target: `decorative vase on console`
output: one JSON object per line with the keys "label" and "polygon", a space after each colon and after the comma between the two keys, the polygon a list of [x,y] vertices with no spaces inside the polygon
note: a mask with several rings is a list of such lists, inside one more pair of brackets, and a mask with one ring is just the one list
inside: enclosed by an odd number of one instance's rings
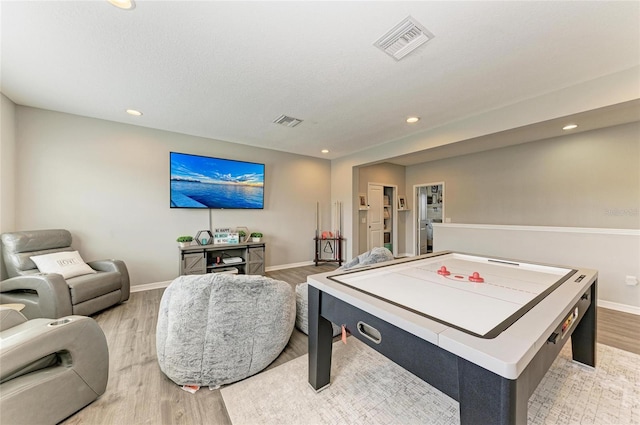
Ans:
{"label": "decorative vase on console", "polygon": [[263,234],[259,232],[252,232],[250,235],[251,239],[252,237],[252,242],[260,242],[262,237],[263,237]]}

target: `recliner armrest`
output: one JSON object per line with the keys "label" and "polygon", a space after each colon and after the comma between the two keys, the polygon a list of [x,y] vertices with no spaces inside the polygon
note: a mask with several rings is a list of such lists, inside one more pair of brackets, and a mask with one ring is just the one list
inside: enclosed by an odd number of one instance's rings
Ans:
{"label": "recliner armrest", "polygon": [[8,279],[0,282],[0,298],[4,303],[3,297],[12,302],[22,302],[19,291],[35,291],[37,294],[37,303],[27,299],[24,300],[25,308],[21,313],[29,319],[43,317],[56,318],[73,314],[70,294],[68,285],[61,275],[52,273],[50,274],[38,274],[19,276]]}
{"label": "recliner armrest", "polygon": [[109,359],[107,343],[103,332],[95,320],[85,316],[69,316],[55,320],[47,319],[34,319],[13,327],[0,333],[2,344],[0,351],[0,363],[2,367],[0,374],[0,381],[38,361],[52,354],[57,353],[65,366],[72,367],[81,378],[99,395],[104,393],[108,378]]}
{"label": "recliner armrest", "polygon": [[113,271],[121,273],[122,284],[121,293],[122,291],[121,303],[129,299],[130,291],[130,282],[128,270],[125,263],[120,260],[115,260],[99,260],[88,262],[87,263],[91,268],[97,271]]}
{"label": "recliner armrest", "polygon": [[26,317],[16,310],[6,307],[0,307],[0,332],[10,328],[18,325],[27,321]]}

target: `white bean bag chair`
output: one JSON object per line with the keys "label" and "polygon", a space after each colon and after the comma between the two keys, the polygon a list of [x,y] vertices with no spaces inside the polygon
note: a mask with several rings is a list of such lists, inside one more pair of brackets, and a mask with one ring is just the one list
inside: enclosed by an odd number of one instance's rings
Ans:
{"label": "white bean bag chair", "polygon": [[257,275],[212,274],[181,276],[174,280],[165,291],[160,304],[156,334],[157,358],[161,369],[171,380],[180,385],[217,386],[234,382],[255,374],[262,370],[275,360],[288,343],[295,322],[295,297],[293,289],[288,283]]}

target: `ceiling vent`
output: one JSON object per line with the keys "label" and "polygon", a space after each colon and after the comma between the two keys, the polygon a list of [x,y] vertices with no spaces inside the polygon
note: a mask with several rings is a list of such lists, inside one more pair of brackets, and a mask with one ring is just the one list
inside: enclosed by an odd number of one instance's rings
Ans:
{"label": "ceiling vent", "polygon": [[287,127],[294,127],[300,124],[304,120],[302,120],[284,115],[282,115],[276,119],[272,122],[283,125]]}
{"label": "ceiling vent", "polygon": [[412,17],[410,15],[391,30],[375,42],[374,45],[398,61],[407,55],[423,44],[432,39],[434,35]]}

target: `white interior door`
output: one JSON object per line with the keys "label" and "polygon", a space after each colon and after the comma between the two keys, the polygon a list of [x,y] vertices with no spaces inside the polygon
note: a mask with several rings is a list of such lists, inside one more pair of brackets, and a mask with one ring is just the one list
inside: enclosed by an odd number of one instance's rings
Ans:
{"label": "white interior door", "polygon": [[384,220],[383,215],[383,186],[373,184],[369,184],[368,189],[369,210],[368,211],[368,251],[376,247],[382,247],[383,245]]}

